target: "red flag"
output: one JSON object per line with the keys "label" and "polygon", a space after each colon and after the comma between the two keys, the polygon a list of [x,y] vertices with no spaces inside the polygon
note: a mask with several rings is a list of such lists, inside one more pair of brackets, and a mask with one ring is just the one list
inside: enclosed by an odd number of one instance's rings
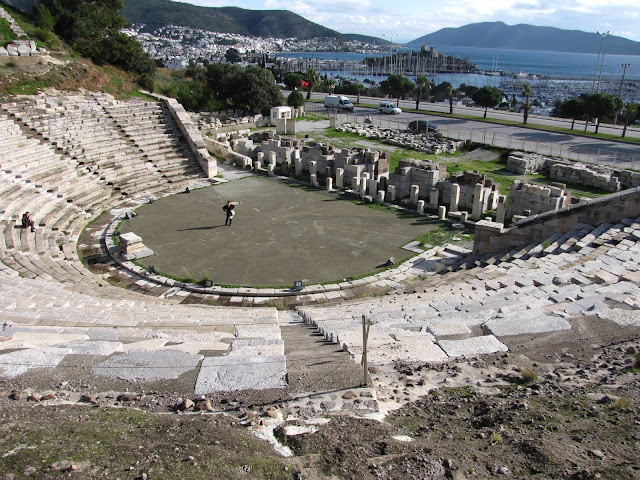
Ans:
{"label": "red flag", "polygon": [[302,79],[300,80],[301,82],[301,87],[303,88],[307,88],[309,86],[308,82]]}

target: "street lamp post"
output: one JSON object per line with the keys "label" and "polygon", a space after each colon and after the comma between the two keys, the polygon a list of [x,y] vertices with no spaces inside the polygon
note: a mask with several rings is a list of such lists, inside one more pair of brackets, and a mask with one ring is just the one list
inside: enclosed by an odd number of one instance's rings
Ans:
{"label": "street lamp post", "polygon": [[[598,76],[598,68],[600,65],[600,78],[602,71],[602,65],[604,60],[604,56],[602,55],[603,41],[606,36],[609,35],[610,31],[603,33],[597,31],[596,34],[600,35],[601,39],[600,44],[598,56],[594,77],[591,94],[593,94],[596,86],[596,79]],[[599,87],[600,80],[598,77],[598,91]],[[601,60],[601,55],[602,57],[602,63]]]}

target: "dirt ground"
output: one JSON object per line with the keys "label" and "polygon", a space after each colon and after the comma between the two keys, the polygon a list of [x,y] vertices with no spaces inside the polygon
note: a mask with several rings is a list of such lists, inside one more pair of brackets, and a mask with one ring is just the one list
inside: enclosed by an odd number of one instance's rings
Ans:
{"label": "dirt ground", "polygon": [[[628,479],[640,478],[640,330],[587,317],[572,320],[572,330],[536,337],[521,336],[508,339],[512,348],[509,353],[428,365],[398,363],[392,366],[370,367],[381,413],[365,414],[352,409],[315,414],[304,408],[314,402],[308,391],[327,392],[337,399],[355,398],[354,403],[365,404],[366,392],[357,388],[358,367],[347,355],[303,325],[283,328],[290,364],[290,388],[284,391],[240,392],[196,398],[189,394],[193,379],[146,384],[89,379],[82,358],[58,375],[37,371],[0,384],[0,479],[37,478],[122,478],[373,479],[505,478]],[[287,434],[290,427],[313,425],[315,433]],[[276,445],[261,439],[275,429]],[[56,400],[37,398],[52,393]]]}

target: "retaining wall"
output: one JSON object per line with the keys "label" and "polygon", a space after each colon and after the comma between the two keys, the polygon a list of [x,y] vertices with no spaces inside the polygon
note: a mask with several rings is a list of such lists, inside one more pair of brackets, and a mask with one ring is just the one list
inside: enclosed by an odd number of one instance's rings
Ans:
{"label": "retaining wall", "polygon": [[476,256],[524,246],[530,243],[544,240],[554,233],[564,233],[585,225],[596,226],[605,223],[615,224],[624,218],[638,218],[640,214],[640,186],[595,199],[591,199],[556,210],[543,213],[525,218],[512,227],[505,229],[503,224],[485,220],[476,223],[473,252]]}

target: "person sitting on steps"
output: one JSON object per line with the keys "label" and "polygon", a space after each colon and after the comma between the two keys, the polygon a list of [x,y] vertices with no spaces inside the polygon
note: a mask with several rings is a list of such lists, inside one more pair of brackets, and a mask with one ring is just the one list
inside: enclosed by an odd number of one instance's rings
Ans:
{"label": "person sitting on steps", "polygon": [[32,232],[35,232],[35,222],[30,218],[29,213],[28,211],[23,214],[21,222],[23,228],[28,228],[30,227]]}

